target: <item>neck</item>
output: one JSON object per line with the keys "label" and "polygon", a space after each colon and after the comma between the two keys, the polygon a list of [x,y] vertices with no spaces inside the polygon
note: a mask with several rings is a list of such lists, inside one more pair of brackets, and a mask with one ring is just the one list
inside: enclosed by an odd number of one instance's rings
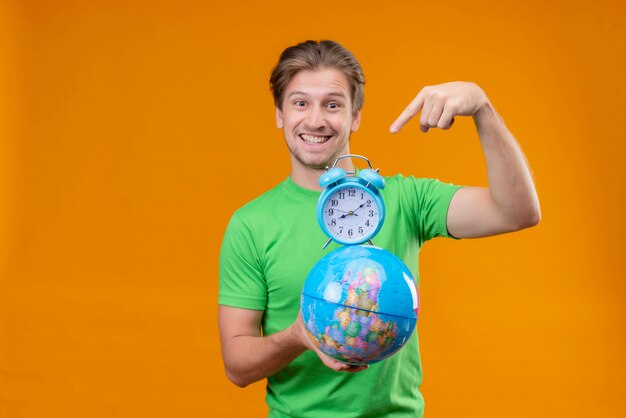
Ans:
{"label": "neck", "polygon": [[[312,190],[323,190],[318,185],[319,177],[327,170],[323,169],[317,169],[305,167],[298,167],[293,165],[290,173],[290,177],[295,183],[301,187]],[[336,165],[347,171],[354,171],[354,166],[351,159],[347,158],[342,160]]]}

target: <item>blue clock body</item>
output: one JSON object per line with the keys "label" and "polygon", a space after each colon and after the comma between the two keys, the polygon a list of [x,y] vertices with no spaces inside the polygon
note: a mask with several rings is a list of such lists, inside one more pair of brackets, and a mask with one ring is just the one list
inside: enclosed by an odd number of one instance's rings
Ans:
{"label": "blue clock body", "polygon": [[342,168],[333,168],[320,177],[319,186],[325,188],[318,201],[316,211],[319,224],[322,230],[329,238],[342,245],[355,245],[370,241],[380,230],[383,225],[385,216],[385,206],[380,191],[385,187],[384,178],[372,169],[361,170],[353,176],[348,175]]}

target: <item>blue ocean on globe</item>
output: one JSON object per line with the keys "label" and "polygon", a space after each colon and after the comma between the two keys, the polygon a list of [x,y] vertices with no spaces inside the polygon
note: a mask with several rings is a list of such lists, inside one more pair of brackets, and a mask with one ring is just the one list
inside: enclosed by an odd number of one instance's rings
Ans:
{"label": "blue ocean on globe", "polygon": [[322,352],[340,361],[355,365],[371,364],[387,358],[403,347],[414,331],[419,309],[419,299],[414,280],[408,268],[397,256],[386,250],[369,245],[343,246],[326,255],[315,264],[306,279],[301,299],[302,316],[308,335]]}

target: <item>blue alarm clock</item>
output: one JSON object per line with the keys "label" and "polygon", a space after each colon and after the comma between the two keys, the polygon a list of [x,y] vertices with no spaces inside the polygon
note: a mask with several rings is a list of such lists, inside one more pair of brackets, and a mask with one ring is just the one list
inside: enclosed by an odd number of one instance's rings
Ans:
{"label": "blue alarm clock", "polygon": [[[368,159],[359,155],[350,154],[338,157],[332,167],[325,172],[319,179],[319,186],[325,189],[322,193],[318,201],[316,210],[319,224],[324,233],[329,237],[323,248],[324,248],[333,240],[342,245],[354,245],[366,242],[372,243],[371,238],[378,233],[383,224],[385,215],[385,207],[380,192],[385,186],[384,178],[378,173],[378,169],[374,170]],[[343,158],[359,158],[368,162],[369,168],[353,172],[347,172],[336,165]]]}

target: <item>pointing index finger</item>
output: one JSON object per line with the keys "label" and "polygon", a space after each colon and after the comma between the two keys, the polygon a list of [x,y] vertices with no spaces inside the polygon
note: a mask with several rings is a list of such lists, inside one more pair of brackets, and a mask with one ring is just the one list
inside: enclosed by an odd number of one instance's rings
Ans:
{"label": "pointing index finger", "polygon": [[395,133],[399,131],[402,127],[422,109],[424,101],[422,90],[418,94],[413,100],[403,111],[398,118],[394,121],[390,127],[390,132]]}

